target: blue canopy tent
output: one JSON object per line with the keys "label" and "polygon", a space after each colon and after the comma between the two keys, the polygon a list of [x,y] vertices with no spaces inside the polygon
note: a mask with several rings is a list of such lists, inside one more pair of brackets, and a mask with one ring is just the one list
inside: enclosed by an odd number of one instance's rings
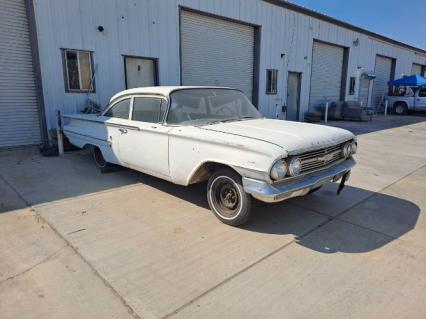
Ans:
{"label": "blue canopy tent", "polygon": [[413,75],[409,76],[405,76],[402,78],[395,80],[387,82],[389,86],[400,86],[415,87],[426,86],[426,78],[423,77],[418,75]]}

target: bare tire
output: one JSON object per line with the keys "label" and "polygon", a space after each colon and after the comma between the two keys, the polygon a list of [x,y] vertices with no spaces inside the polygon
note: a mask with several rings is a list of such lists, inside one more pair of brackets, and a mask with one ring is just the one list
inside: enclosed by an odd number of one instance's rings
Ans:
{"label": "bare tire", "polygon": [[226,224],[233,226],[239,226],[245,224],[249,219],[251,212],[251,203],[252,199],[250,195],[245,192],[242,185],[241,176],[230,169],[220,169],[211,176],[208,182],[207,189],[207,200],[212,211],[219,220]]}
{"label": "bare tire", "polygon": [[408,113],[408,109],[406,104],[404,103],[396,103],[394,107],[394,110],[395,114],[400,115],[404,115]]}
{"label": "bare tire", "polygon": [[97,146],[93,147],[93,157],[96,165],[102,170],[106,169],[109,165],[109,164],[104,158],[102,152]]}

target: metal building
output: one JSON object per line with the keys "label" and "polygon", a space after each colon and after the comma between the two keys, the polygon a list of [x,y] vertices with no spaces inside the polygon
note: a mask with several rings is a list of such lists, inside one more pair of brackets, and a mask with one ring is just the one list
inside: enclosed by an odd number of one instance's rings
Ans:
{"label": "metal building", "polygon": [[43,133],[54,127],[56,109],[66,113],[80,112],[90,101],[104,106],[113,94],[126,88],[155,85],[215,85],[236,87],[244,92],[265,116],[282,119],[303,120],[306,110],[333,100],[358,100],[371,105],[379,104],[387,89],[387,80],[412,73],[424,74],[426,62],[426,51],[385,37],[302,7],[280,0],[107,0],[44,1],[24,0],[0,0],[0,93],[0,146],[37,143],[43,140]]}

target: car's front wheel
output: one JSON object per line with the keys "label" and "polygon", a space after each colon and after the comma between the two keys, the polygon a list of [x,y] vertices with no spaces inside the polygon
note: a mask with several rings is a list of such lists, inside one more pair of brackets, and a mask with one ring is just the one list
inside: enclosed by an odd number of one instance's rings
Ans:
{"label": "car's front wheel", "polygon": [[208,182],[207,191],[207,197],[210,208],[219,220],[226,224],[233,226],[239,226],[245,224],[250,218],[252,197],[244,191],[242,184],[241,176],[230,169],[220,169],[211,176]]}

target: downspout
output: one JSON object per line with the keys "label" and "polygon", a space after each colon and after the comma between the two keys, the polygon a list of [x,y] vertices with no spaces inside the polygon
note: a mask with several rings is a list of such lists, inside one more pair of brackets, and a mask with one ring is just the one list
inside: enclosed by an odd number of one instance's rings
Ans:
{"label": "downspout", "polygon": [[39,53],[37,32],[36,25],[36,19],[34,5],[34,0],[25,0],[26,13],[28,22],[30,40],[32,57],[34,70],[37,102],[39,118],[40,126],[40,134],[42,142],[43,147],[49,147],[49,138],[46,121],[46,115],[45,108],[43,91],[41,70]]}

